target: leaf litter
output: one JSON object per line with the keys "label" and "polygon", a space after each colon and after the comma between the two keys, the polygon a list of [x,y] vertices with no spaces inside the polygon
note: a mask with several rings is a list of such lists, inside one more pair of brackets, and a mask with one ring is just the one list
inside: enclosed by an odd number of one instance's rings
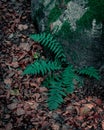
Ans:
{"label": "leaf litter", "polygon": [[[72,94],[65,98],[65,103],[58,109],[54,111],[49,111],[46,101],[47,97],[47,88],[41,87],[41,83],[44,79],[44,77],[32,76],[23,76],[22,73],[25,67],[34,60],[34,54],[40,53],[43,51],[41,46],[29,39],[28,35],[35,32],[35,28],[30,19],[30,3],[28,2],[24,4],[23,0],[16,1],[16,5],[11,1],[6,1],[0,0],[1,9],[1,13],[3,14],[0,18],[0,26],[2,30],[2,34],[0,34],[1,39],[0,48],[1,48],[0,55],[0,130],[58,130],[104,130],[104,103],[101,99],[94,96],[87,96],[83,95],[82,97]],[[78,93],[82,94],[79,90]]]}

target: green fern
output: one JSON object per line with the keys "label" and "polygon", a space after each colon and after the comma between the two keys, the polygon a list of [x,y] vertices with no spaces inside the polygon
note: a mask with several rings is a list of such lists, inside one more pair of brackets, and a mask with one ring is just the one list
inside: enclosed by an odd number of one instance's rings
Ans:
{"label": "green fern", "polygon": [[73,93],[75,88],[73,87],[75,87],[75,83],[73,82],[77,81],[80,85],[81,87],[82,83],[83,83],[81,78],[75,73],[75,68],[74,70],[73,66],[69,65],[63,72],[62,75],[63,85],[65,88],[65,90],[67,94],[72,93]]}
{"label": "green fern", "polygon": [[66,56],[65,56],[63,48],[60,43],[59,43],[55,40],[54,39],[52,35],[50,34],[43,33],[41,34],[34,34],[29,37],[31,38],[35,41],[40,43],[42,46],[47,48],[49,50],[47,51],[52,51],[55,55],[55,59],[59,59],[63,62],[64,61],[66,61]]}
{"label": "green fern", "polygon": [[50,82],[49,90],[48,97],[48,102],[47,100],[50,111],[51,110],[57,109],[58,108],[60,104],[62,104],[64,100],[63,97],[67,96],[66,95],[63,88],[62,87],[62,83],[60,82],[58,82],[54,80]]}
{"label": "green fern", "polygon": [[48,106],[50,110],[54,110],[58,108],[63,102],[64,101],[64,97],[68,94],[69,94],[73,93],[75,89],[76,83],[77,81],[77,86],[82,86],[83,81],[81,77],[82,73],[84,75],[89,75],[87,76],[93,77],[97,79],[99,79],[100,78],[98,74],[97,70],[92,67],[88,67],[81,69],[76,69],[71,65],[69,65],[66,61],[65,55],[62,46],[49,34],[44,33],[42,34],[37,34],[31,35],[31,38],[37,42],[39,42],[42,46],[46,48],[52,53],[54,53],[54,61],[50,60],[40,59],[35,60],[34,62],[26,67],[23,73],[23,74],[42,75],[44,75],[43,76],[47,74],[47,77],[45,81],[44,80],[44,85],[49,89],[48,96]]}
{"label": "green fern", "polygon": [[76,71],[80,74],[87,75],[90,77],[92,77],[98,80],[100,79],[100,77],[97,70],[93,67],[86,67],[84,68]]}
{"label": "green fern", "polygon": [[61,65],[56,61],[52,62],[51,61],[47,61],[40,59],[41,60],[37,60],[35,61],[31,64],[26,67],[23,73],[24,74],[30,74],[34,75],[35,73],[35,75],[40,74],[44,75],[49,72],[57,70],[60,70],[61,69]]}

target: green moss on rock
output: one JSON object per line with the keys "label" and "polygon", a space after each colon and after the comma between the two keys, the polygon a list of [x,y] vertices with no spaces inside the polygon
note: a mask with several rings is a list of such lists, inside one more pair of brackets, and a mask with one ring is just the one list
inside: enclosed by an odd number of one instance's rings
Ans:
{"label": "green moss on rock", "polygon": [[56,34],[59,38],[61,35],[62,40],[63,39],[69,40],[71,38],[72,40],[73,35],[73,31],[71,29],[70,23],[67,21],[65,21],[62,26],[61,29],[62,30],[58,30],[60,31]]}
{"label": "green moss on rock", "polygon": [[72,0],[65,0],[65,4],[66,4],[70,1]]}
{"label": "green moss on rock", "polygon": [[57,6],[55,6],[50,12],[49,16],[48,17],[48,25],[53,22],[57,20],[62,13],[61,14],[61,9]]}

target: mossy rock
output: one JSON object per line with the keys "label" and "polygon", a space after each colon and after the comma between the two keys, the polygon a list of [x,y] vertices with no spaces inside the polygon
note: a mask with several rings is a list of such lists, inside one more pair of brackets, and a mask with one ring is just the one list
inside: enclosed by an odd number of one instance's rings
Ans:
{"label": "mossy rock", "polygon": [[35,24],[37,23],[39,33],[44,32],[48,32],[53,34],[56,39],[62,43],[68,60],[75,65],[80,67],[85,66],[92,66],[100,68],[103,63],[104,59],[104,40],[102,35],[104,32],[104,22],[104,0],[101,0],[101,4],[98,0],[47,0],[31,0],[31,6],[32,18]]}

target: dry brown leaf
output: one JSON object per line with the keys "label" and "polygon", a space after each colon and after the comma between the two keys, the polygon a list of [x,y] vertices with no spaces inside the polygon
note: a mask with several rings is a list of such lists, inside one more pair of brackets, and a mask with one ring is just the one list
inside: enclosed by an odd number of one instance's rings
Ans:
{"label": "dry brown leaf", "polygon": [[5,126],[5,130],[12,130],[12,126],[13,127],[11,123],[9,123]]}
{"label": "dry brown leaf", "polygon": [[45,87],[40,87],[39,90],[42,94],[42,92],[47,92],[49,90]]}
{"label": "dry brown leaf", "polygon": [[22,60],[26,55],[27,53],[25,51],[21,51],[23,52],[20,52],[16,55],[18,55],[18,61]]}
{"label": "dry brown leaf", "polygon": [[22,25],[24,24],[20,24],[19,23],[18,28],[20,31],[28,29],[28,26],[26,24]]}
{"label": "dry brown leaf", "polygon": [[20,116],[25,114],[25,113],[24,109],[20,108],[18,108],[16,112],[17,115]]}
{"label": "dry brown leaf", "polygon": [[90,108],[86,107],[81,107],[80,110],[80,115],[83,116],[88,115],[90,111]]}
{"label": "dry brown leaf", "polygon": [[104,119],[102,122],[102,130],[104,130]]}
{"label": "dry brown leaf", "polygon": [[8,107],[8,109],[12,110],[17,108],[17,103],[14,103],[10,104],[6,107]]}
{"label": "dry brown leaf", "polygon": [[20,48],[26,51],[30,51],[30,49],[31,45],[28,43],[20,43],[19,49]]}
{"label": "dry brown leaf", "polygon": [[9,116],[11,115],[7,114],[5,115],[5,119],[7,119],[11,117]]}
{"label": "dry brown leaf", "polygon": [[34,96],[36,98],[36,102],[38,102],[40,97],[40,94],[39,93],[35,93]]}
{"label": "dry brown leaf", "polygon": [[10,78],[6,78],[8,79],[4,79],[4,83],[8,85],[11,85],[12,81],[12,79]]}
{"label": "dry brown leaf", "polygon": [[38,83],[34,83],[30,82],[30,86],[33,87],[39,88],[40,87],[36,84]]}
{"label": "dry brown leaf", "polygon": [[33,101],[29,100],[31,101],[29,101],[26,103],[30,105],[28,106],[32,109],[37,109],[37,108],[39,104],[37,102]]}
{"label": "dry brown leaf", "polygon": [[101,106],[102,104],[102,100],[100,99],[96,99],[95,101],[97,105]]}
{"label": "dry brown leaf", "polygon": [[94,108],[94,105],[89,103],[90,104],[85,104],[84,106],[89,108],[90,109]]}
{"label": "dry brown leaf", "polygon": [[7,65],[14,68],[18,68],[19,66],[18,62],[16,61],[15,61],[11,63],[6,63],[6,65]]}
{"label": "dry brown leaf", "polygon": [[53,130],[60,130],[60,128],[59,124],[53,124],[52,126]]}

